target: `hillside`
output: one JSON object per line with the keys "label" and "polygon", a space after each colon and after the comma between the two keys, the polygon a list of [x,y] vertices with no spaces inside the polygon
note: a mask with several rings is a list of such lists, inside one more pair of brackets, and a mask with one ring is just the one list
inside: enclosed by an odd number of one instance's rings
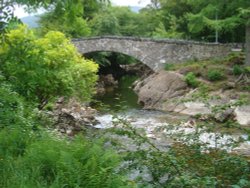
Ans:
{"label": "hillside", "polygon": [[36,28],[40,25],[38,23],[39,19],[39,15],[37,16],[28,16],[21,18],[21,21],[26,24],[31,28]]}

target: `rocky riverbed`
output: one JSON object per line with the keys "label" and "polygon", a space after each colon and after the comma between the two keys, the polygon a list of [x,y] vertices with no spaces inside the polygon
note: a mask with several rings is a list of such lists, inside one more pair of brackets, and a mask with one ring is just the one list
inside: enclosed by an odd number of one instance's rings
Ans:
{"label": "rocky riverbed", "polygon": [[[66,135],[70,137],[80,133],[85,133],[90,131],[98,133],[99,130],[107,130],[115,127],[118,128],[126,128],[123,120],[137,130],[139,134],[144,135],[151,140],[152,143],[161,150],[166,150],[175,142],[185,142],[185,138],[191,134],[195,134],[199,133],[199,141],[207,146],[212,148],[216,147],[227,150],[229,152],[236,152],[250,157],[250,142],[246,140],[248,139],[247,135],[238,134],[230,135],[218,133],[208,132],[204,129],[197,126],[196,120],[186,115],[181,115],[177,113],[167,113],[159,111],[143,110],[136,109],[118,113],[116,114],[103,114],[90,107],[86,107],[86,105],[78,103],[74,100],[69,101],[66,105],[59,101],[57,107],[54,111],[54,119],[56,120],[55,127],[55,131],[62,135]],[[128,151],[135,151],[137,147],[133,140],[125,136],[120,136],[113,133],[107,133],[106,131],[105,135],[110,138],[114,139],[125,147],[126,147]],[[243,141],[238,147],[232,148],[230,145],[234,142],[238,142],[239,141]],[[191,144],[193,140],[189,140]],[[145,144],[143,147],[147,147]]]}
{"label": "rocky riverbed", "polygon": [[[112,121],[118,117],[124,119],[133,127],[141,131],[157,146],[161,148],[167,148],[173,141],[174,135],[188,135],[194,133],[198,130],[200,134],[199,141],[205,143],[210,147],[220,147],[226,149],[231,152],[236,152],[249,156],[250,154],[250,144],[248,140],[248,136],[241,133],[235,133],[232,135],[215,132],[206,132],[206,130],[197,126],[200,120],[214,120],[210,122],[217,122],[221,123],[230,120],[237,121],[242,127],[248,127],[250,122],[250,107],[246,105],[240,106],[237,105],[237,94],[232,95],[229,91],[209,93],[207,100],[203,100],[198,96],[194,97],[198,89],[192,89],[188,87],[182,75],[174,72],[170,72],[162,71],[151,75],[134,83],[134,90],[138,96],[138,101],[143,107],[143,109],[128,109],[124,111],[114,113],[102,113],[90,107],[72,100],[65,105],[62,99],[57,102],[56,107],[53,113],[56,120],[56,124],[55,128],[57,132],[71,137],[81,132],[85,132],[90,129],[94,131],[102,130],[106,130],[115,126],[122,126],[122,124],[114,124]],[[126,147],[131,149],[136,148],[129,138],[121,137],[116,137],[121,143],[126,145]],[[241,140],[245,141],[235,148],[224,148],[229,142]],[[111,83],[116,88],[120,87],[112,77],[109,75],[104,78],[104,82]],[[121,105],[116,102],[117,97],[112,95],[112,102]],[[210,126],[216,126],[215,123],[210,123]],[[219,107],[223,105],[227,107],[221,109]],[[216,106],[219,110],[214,113]],[[125,88],[126,92],[132,88]],[[179,140],[175,138],[175,140],[182,141],[180,136]],[[117,98],[121,100],[121,95]]]}
{"label": "rocky riverbed", "polygon": [[192,89],[188,86],[184,80],[184,76],[180,74],[175,72],[171,72],[161,71],[162,72],[155,73],[144,79],[138,81],[134,83],[134,90],[138,96],[138,102],[143,105],[143,109],[160,110],[170,112],[177,112],[181,114],[184,114],[193,116],[198,115],[203,115],[205,118],[205,115],[214,115],[213,118],[219,122],[223,122],[231,118],[236,121],[243,126],[250,126],[250,105],[239,105],[240,96],[245,96],[250,99],[250,94],[247,92],[238,92],[232,89],[226,90],[221,90],[208,93],[198,93],[201,92],[197,89]]}

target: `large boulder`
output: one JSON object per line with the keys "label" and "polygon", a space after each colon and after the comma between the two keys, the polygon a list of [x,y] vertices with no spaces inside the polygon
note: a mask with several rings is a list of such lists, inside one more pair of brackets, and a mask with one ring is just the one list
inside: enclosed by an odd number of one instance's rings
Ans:
{"label": "large boulder", "polygon": [[224,122],[231,118],[235,118],[240,125],[250,126],[250,105],[247,105],[235,108],[234,101],[239,98],[241,93],[236,93],[231,90],[227,92],[222,90],[214,92],[208,93],[211,99],[205,102],[203,100],[199,100],[199,97],[195,98],[192,95],[199,91],[196,89],[190,89],[185,82],[182,75],[174,72],[160,71],[162,72],[155,73],[144,79],[137,81],[134,85],[134,90],[138,96],[138,102],[144,106],[144,109],[150,109],[161,110],[171,112],[175,112],[179,113],[193,116],[198,114],[203,115],[213,115],[213,109],[217,107],[223,106],[226,104],[230,105],[231,104],[230,108],[219,111],[214,114],[214,119],[219,122]]}
{"label": "large boulder", "polygon": [[164,108],[168,108],[168,105],[164,105],[170,100],[176,99],[186,94],[189,90],[187,85],[184,80],[182,75],[177,73],[173,72],[160,71],[151,75],[145,79],[139,81],[134,84],[134,90],[138,95],[138,102],[143,105],[145,109],[154,109],[172,111]]}
{"label": "large boulder", "polygon": [[243,106],[237,107],[235,110],[235,115],[237,120],[239,124],[247,126],[250,125],[250,105],[245,105]]}

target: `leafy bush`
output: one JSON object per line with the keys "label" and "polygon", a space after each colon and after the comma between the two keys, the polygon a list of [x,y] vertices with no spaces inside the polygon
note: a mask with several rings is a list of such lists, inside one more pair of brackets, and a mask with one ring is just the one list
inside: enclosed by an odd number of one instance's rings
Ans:
{"label": "leafy bush", "polygon": [[168,64],[170,63],[166,64],[165,63],[164,69],[168,71],[168,70],[172,70],[174,68],[174,64]]}
{"label": "leafy bush", "polygon": [[0,67],[2,70],[3,74],[13,86],[14,90],[29,100],[34,101],[39,103],[41,109],[50,99],[63,95],[68,96],[73,94],[84,100],[88,100],[91,96],[97,77],[96,73],[99,66],[90,61],[82,58],[74,46],[61,32],[50,32],[42,38],[37,38],[31,30],[28,30],[26,26],[21,25],[16,29],[12,30],[6,34],[6,42],[1,46],[0,51],[1,62]]}
{"label": "leafy bush", "polygon": [[229,65],[233,66],[234,65],[243,65],[244,63],[244,58],[245,60],[244,55],[244,53],[232,53],[226,58],[226,62],[227,61]]}
{"label": "leafy bush", "polygon": [[242,68],[242,67],[238,65],[234,65],[233,68],[233,74],[235,75],[239,75],[243,73],[244,72],[244,68]]}
{"label": "leafy bush", "polygon": [[12,124],[21,124],[22,122],[22,117],[24,112],[22,100],[20,96],[18,96],[18,94],[10,90],[9,86],[1,86],[0,89],[0,128],[7,127],[5,126],[9,126]]}
{"label": "leafy bush", "polygon": [[0,130],[6,127],[10,127],[10,128],[14,126],[22,127],[23,129],[28,128],[33,128],[35,125],[33,117],[32,106],[30,103],[29,105],[25,102],[24,98],[17,93],[13,91],[12,86],[6,82],[4,77],[3,77],[0,72]]}
{"label": "leafy bush", "polygon": [[224,74],[221,70],[209,69],[207,74],[208,80],[213,81],[218,81],[224,79],[225,75]]}
{"label": "leafy bush", "polygon": [[245,68],[245,72],[248,74],[250,74],[250,66],[246,66]]}
{"label": "leafy bush", "polygon": [[[0,182],[0,186],[5,188],[12,187],[83,187],[100,188],[105,187],[110,188],[123,187],[127,187],[128,182],[124,181],[122,177],[116,174],[114,170],[120,162],[119,156],[112,151],[103,149],[103,141],[87,141],[80,137],[69,143],[61,139],[59,140],[53,139],[45,134],[41,135],[39,139],[37,138],[31,142],[28,138],[28,134],[23,133],[20,129],[9,130],[9,137],[6,137],[6,132],[2,132],[0,135],[0,146],[5,146],[0,149],[1,158],[0,163],[0,173],[1,177]],[[16,153],[16,151],[23,151],[20,153]]]}
{"label": "leafy bush", "polygon": [[185,82],[190,86],[195,88],[196,87],[201,83],[199,82],[194,74],[194,73],[191,72],[189,73],[185,76]]}
{"label": "leafy bush", "polygon": [[[249,177],[250,169],[248,162],[245,158],[238,155],[229,154],[219,146],[214,147],[205,141],[200,141],[200,137],[203,133],[207,133],[210,128],[207,129],[196,127],[196,131],[188,133],[184,131],[176,132],[175,134],[176,126],[169,125],[165,127],[166,134],[166,138],[170,138],[174,141],[171,146],[171,147],[165,150],[141,133],[141,131],[131,126],[130,123],[122,119],[115,120],[123,126],[123,130],[112,130],[119,135],[125,135],[134,141],[133,144],[137,145],[137,150],[133,152],[130,149],[124,159],[132,163],[124,170],[135,169],[133,168],[142,169],[146,166],[148,170],[148,174],[152,176],[152,181],[145,183],[144,187],[226,187],[250,187],[250,181]],[[234,143],[229,146],[229,143],[225,143],[221,146],[233,147]],[[218,139],[224,135],[216,134],[216,139]],[[143,147],[139,147],[143,144]]]}
{"label": "leafy bush", "polygon": [[83,10],[85,10],[85,4],[84,4],[80,1],[74,1],[74,3],[71,2],[73,1],[64,1],[64,3],[59,2],[52,5],[55,7],[53,8],[49,11],[47,11],[43,14],[40,16],[39,23],[40,27],[38,31],[39,32],[43,34],[45,34],[49,31],[58,31],[62,32],[68,36],[77,38],[78,37],[89,36],[91,32],[91,30],[89,26],[88,25],[87,20],[83,18]]}
{"label": "leafy bush", "polygon": [[37,123],[37,114],[32,111],[18,93],[12,91],[11,86],[7,84],[4,77],[0,75],[0,164],[0,187],[8,188],[15,187],[83,187],[100,188],[105,187],[109,188],[124,187],[134,187],[130,185],[123,178],[115,173],[115,168],[119,165],[120,159],[116,153],[103,147],[104,143],[102,140],[86,141],[81,136],[69,142],[60,138],[53,138],[41,129],[34,129]]}

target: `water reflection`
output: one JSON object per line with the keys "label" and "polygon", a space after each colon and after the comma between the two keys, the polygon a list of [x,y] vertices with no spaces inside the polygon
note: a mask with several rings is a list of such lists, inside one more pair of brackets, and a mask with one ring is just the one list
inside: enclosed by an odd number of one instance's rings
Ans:
{"label": "water reflection", "polygon": [[108,91],[103,95],[97,96],[95,97],[95,101],[92,106],[100,111],[105,112],[117,112],[126,111],[132,109],[140,109],[141,107],[137,102],[138,97],[136,95],[131,87],[132,83],[139,77],[128,75],[122,77],[119,81],[118,87],[117,87],[105,90]]}

